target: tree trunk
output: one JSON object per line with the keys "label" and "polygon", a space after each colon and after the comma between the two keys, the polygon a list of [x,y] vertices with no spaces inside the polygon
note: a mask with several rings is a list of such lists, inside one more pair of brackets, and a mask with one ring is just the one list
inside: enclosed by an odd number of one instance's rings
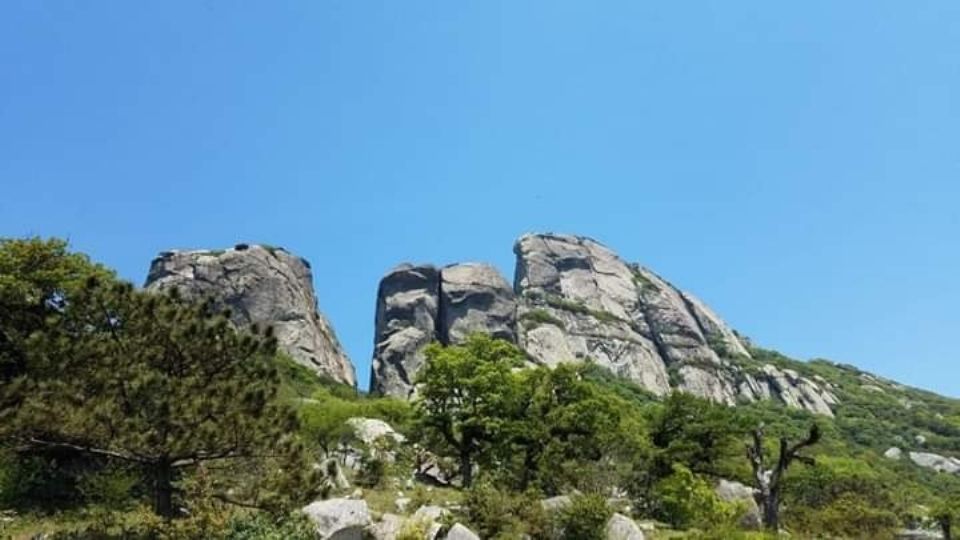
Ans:
{"label": "tree trunk", "polygon": [[764,524],[767,530],[775,533],[779,531],[779,495],[778,490],[772,490],[763,494],[763,502],[762,507]]}
{"label": "tree trunk", "polygon": [[170,518],[174,517],[172,498],[173,493],[172,480],[172,468],[170,463],[164,459],[156,463],[155,475],[154,513],[165,518]]}
{"label": "tree trunk", "polygon": [[941,528],[943,535],[943,540],[952,540],[952,524],[950,520],[942,520],[940,524],[941,524]]}
{"label": "tree trunk", "polygon": [[472,484],[473,469],[472,464],[470,448],[462,448],[460,452],[460,472],[463,488],[470,488]]}

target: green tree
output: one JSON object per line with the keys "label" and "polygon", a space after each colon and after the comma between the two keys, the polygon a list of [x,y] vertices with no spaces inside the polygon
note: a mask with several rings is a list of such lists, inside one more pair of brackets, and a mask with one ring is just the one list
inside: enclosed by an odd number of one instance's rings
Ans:
{"label": "green tree", "polygon": [[604,470],[627,461],[646,449],[646,426],[634,407],[612,393],[584,377],[585,365],[562,364],[554,368],[540,367],[519,374],[520,397],[512,422],[508,423],[504,461],[511,455],[523,456],[513,474],[522,490],[532,485],[548,493],[557,493],[566,488],[590,489],[589,483],[615,484],[616,470]]}
{"label": "green tree", "polygon": [[868,536],[872,538],[890,537],[897,523],[897,511],[904,512],[896,494],[904,490],[903,481],[884,469],[872,465],[864,459],[832,456],[819,456],[815,465],[794,470],[786,477],[784,486],[785,520],[792,529],[821,534],[826,533],[846,537]]}
{"label": "green tree", "polygon": [[419,427],[429,448],[440,455],[451,455],[458,460],[463,487],[470,487],[473,481],[473,470],[477,463],[492,457],[510,419],[510,411],[515,410],[518,392],[518,379],[511,371],[523,363],[524,355],[515,345],[475,333],[464,344],[445,347],[433,342],[425,348],[426,362],[417,377],[417,398],[416,407],[419,413]]}
{"label": "green tree", "polygon": [[[300,448],[287,436],[296,426],[295,414],[274,401],[279,381],[272,359],[276,343],[269,330],[261,335],[236,333],[226,315],[213,312],[212,303],[186,304],[175,295],[163,296],[136,291],[131,285],[89,277],[82,288],[71,292],[69,300],[47,314],[42,327],[25,343],[25,367],[13,383],[16,405],[7,416],[3,435],[22,447],[66,449],[80,454],[137,465],[150,477],[155,513],[165,517],[174,516],[175,485],[183,473],[211,460],[223,467],[236,466],[236,460],[298,458]],[[270,485],[259,479],[256,483],[258,498]]]}
{"label": "green tree", "polygon": [[60,312],[65,308],[73,295],[82,289],[85,282],[93,276],[108,281],[113,273],[101,266],[93,263],[84,255],[68,251],[66,242],[58,239],[43,240],[38,238],[22,239],[2,238],[0,242],[0,415],[4,408],[15,405],[10,400],[14,395],[12,384],[26,369],[27,358],[26,343],[31,334],[44,328],[47,317]]}
{"label": "green tree", "polygon": [[794,460],[810,465],[816,463],[812,458],[799,453],[803,448],[819,443],[821,434],[818,424],[812,424],[807,437],[791,445],[786,437],[780,437],[776,458],[772,463],[768,463],[764,447],[764,425],[757,427],[752,434],[752,444],[747,446],[747,453],[753,472],[754,486],[757,490],[756,500],[762,511],[764,526],[772,532],[778,532],[780,528],[780,507],[782,500],[783,481],[784,475]]}
{"label": "green tree", "polygon": [[733,457],[740,459],[739,437],[744,430],[736,413],[731,409],[682,392],[674,392],[667,397],[654,415],[651,425],[651,438],[655,451],[652,474],[654,481],[672,474],[674,463],[682,463],[694,472],[711,476],[733,476]]}
{"label": "green tree", "polygon": [[941,499],[933,508],[931,514],[941,529],[944,540],[952,540],[953,527],[960,519],[960,497],[950,497]]}

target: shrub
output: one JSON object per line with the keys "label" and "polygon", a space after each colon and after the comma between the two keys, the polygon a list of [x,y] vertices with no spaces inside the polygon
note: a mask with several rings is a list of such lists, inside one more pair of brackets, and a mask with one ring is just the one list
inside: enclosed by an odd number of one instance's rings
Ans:
{"label": "shrub", "polygon": [[556,516],[558,536],[561,540],[602,540],[605,536],[604,529],[613,512],[603,497],[596,494],[574,496],[571,504],[561,509]]}
{"label": "shrub", "polygon": [[299,512],[295,512],[278,518],[265,513],[252,513],[235,515],[228,523],[225,538],[229,540],[313,540],[316,536],[313,526],[305,515]]}
{"label": "shrub", "polygon": [[482,538],[518,538],[526,534],[536,538],[543,538],[547,536],[547,519],[537,496],[533,493],[518,494],[499,490],[487,483],[478,484],[468,492],[463,502],[463,511],[466,523]]}
{"label": "shrub", "polygon": [[683,465],[674,463],[672,474],[658,482],[654,488],[654,495],[657,500],[658,517],[678,528],[690,528],[709,529],[734,525],[742,511],[737,505],[724,502],[716,494],[708,482],[696,475]]}

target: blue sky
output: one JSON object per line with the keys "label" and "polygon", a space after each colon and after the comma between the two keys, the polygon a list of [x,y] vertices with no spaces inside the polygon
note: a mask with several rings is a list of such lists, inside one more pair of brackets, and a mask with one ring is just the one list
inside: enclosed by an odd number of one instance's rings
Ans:
{"label": "blue sky", "polygon": [[847,362],[911,384],[960,397],[960,286],[960,1],[664,2],[248,2],[192,1],[140,2],[8,0],[0,6],[0,236],[58,235],[140,284],[155,253],[169,248],[224,247],[243,240],[281,245],[312,260],[321,308],[332,320],[366,387],[372,343],[375,294],[379,277],[399,261],[489,261],[513,276],[512,240],[528,230],[589,234],[697,294],[756,342],[801,358],[824,357]]}

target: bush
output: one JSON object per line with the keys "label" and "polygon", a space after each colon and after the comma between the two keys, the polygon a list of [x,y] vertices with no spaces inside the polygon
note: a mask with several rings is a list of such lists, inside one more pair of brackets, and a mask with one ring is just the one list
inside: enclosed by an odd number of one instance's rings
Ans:
{"label": "bush", "polygon": [[238,515],[229,521],[225,535],[227,540],[313,540],[316,536],[313,526],[305,515],[299,512],[295,512],[278,518],[265,513],[254,513]]}
{"label": "bush", "polygon": [[484,483],[474,486],[467,494],[463,502],[463,513],[468,526],[482,538],[519,538],[525,533],[537,538],[546,538],[547,519],[537,496],[533,493],[517,494],[499,490],[489,484]]}
{"label": "bush", "polygon": [[692,473],[688,468],[680,464],[675,464],[671,475],[658,482],[654,489],[659,516],[658,517],[678,528],[714,529],[724,527],[732,527],[742,513],[742,509],[736,505],[724,502],[716,494],[708,482]]}
{"label": "bush", "polygon": [[573,497],[571,504],[561,509],[556,516],[556,523],[558,531],[558,537],[562,540],[602,540],[605,536],[604,530],[607,522],[613,514],[613,510],[608,505],[605,499],[601,495],[592,494]]}

